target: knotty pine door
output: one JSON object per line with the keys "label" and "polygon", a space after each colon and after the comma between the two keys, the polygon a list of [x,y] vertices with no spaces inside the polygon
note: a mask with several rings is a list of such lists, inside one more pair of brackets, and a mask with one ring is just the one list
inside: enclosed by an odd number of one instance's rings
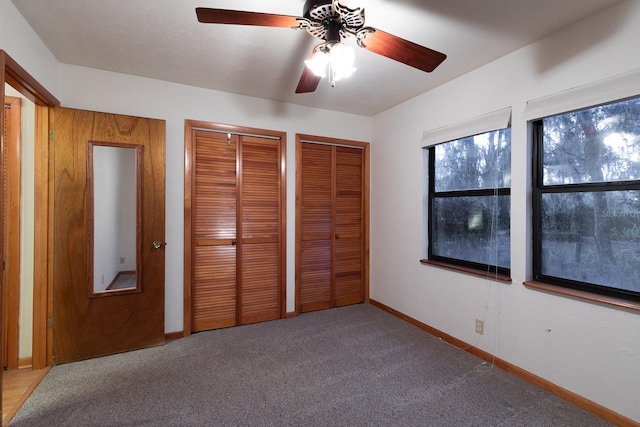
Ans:
{"label": "knotty pine door", "polygon": [[368,144],[348,141],[298,135],[297,148],[297,240],[296,263],[297,301],[298,311],[303,312],[359,303],[368,299]]}
{"label": "knotty pine door", "polygon": [[204,127],[191,124],[192,128],[188,151],[193,163],[190,178],[191,208],[191,233],[190,292],[191,302],[190,331],[194,332],[276,319],[281,317],[283,303],[284,233],[283,134],[259,136],[246,134],[259,132],[259,130],[211,125]]}

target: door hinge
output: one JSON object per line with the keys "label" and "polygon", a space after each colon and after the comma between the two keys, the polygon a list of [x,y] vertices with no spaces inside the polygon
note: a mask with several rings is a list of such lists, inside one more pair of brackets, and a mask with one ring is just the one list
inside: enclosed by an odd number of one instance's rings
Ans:
{"label": "door hinge", "polygon": [[51,316],[47,318],[47,329],[52,329],[53,327],[53,316]]}
{"label": "door hinge", "polygon": [[49,132],[49,139],[50,141],[54,141],[55,139],[55,129],[50,129]]}

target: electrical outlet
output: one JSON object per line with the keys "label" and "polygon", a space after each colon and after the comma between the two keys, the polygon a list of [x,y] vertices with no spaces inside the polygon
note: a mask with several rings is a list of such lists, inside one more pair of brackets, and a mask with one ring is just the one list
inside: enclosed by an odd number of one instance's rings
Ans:
{"label": "electrical outlet", "polygon": [[483,335],[484,331],[484,321],[479,319],[476,319],[475,322],[475,332],[478,334]]}
{"label": "electrical outlet", "polygon": [[120,264],[124,264],[125,262],[125,257],[120,257]]}

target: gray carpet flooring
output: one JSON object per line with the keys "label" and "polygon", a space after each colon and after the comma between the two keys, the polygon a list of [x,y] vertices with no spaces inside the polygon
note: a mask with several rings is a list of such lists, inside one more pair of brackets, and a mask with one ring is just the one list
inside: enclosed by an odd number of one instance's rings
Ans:
{"label": "gray carpet flooring", "polygon": [[117,274],[117,275],[113,283],[108,286],[106,290],[114,290],[134,288],[136,287],[136,272],[131,273],[127,272],[121,272]]}
{"label": "gray carpet flooring", "polygon": [[382,426],[603,426],[608,423],[462,350],[458,349],[375,307],[365,304],[303,314],[295,318],[199,333],[159,347],[55,366],[26,402],[12,422],[13,426]]}

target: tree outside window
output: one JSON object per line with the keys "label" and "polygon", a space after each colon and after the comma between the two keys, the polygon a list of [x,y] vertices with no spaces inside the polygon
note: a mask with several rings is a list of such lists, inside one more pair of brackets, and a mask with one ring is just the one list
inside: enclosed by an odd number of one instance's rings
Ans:
{"label": "tree outside window", "polygon": [[510,263],[510,182],[511,172],[510,127],[436,145],[428,149],[429,162],[428,259],[475,269],[509,275]]}
{"label": "tree outside window", "polygon": [[534,278],[541,281],[604,294],[640,299],[640,99],[636,98],[545,118],[534,123]]}

